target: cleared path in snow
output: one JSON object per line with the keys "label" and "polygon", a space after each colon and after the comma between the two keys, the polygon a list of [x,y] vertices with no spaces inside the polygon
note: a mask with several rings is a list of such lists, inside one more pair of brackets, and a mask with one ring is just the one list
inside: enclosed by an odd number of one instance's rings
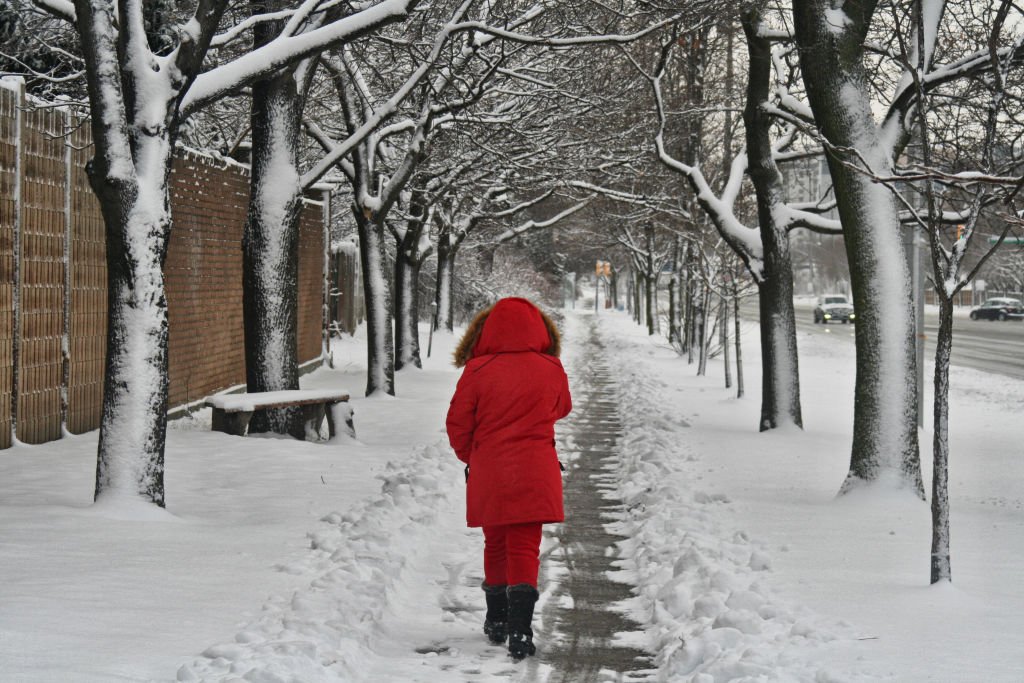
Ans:
{"label": "cleared path in snow", "polygon": [[538,629],[539,657],[552,668],[548,683],[575,683],[649,680],[654,674],[651,654],[623,644],[621,634],[640,630],[616,608],[616,604],[631,597],[630,586],[610,579],[609,574],[618,570],[614,563],[618,553],[616,543],[624,539],[607,531],[606,526],[623,506],[616,496],[617,443],[621,430],[613,383],[591,320],[588,340],[580,340],[581,348],[568,372],[573,382],[574,411],[566,422],[570,445],[578,455],[566,465],[569,469],[564,483],[566,523],[545,529],[558,542],[547,555],[542,567],[541,586],[554,585],[542,611],[542,629]]}

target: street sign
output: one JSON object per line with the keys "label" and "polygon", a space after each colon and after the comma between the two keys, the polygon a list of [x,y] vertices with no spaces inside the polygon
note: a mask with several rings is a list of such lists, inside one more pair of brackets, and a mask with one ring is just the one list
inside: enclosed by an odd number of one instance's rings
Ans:
{"label": "street sign", "polygon": [[[1009,236],[1004,238],[1002,242],[1004,244],[1024,244],[1024,237],[1015,237]],[[999,241],[998,237],[989,237],[987,241],[991,244],[995,244]]]}

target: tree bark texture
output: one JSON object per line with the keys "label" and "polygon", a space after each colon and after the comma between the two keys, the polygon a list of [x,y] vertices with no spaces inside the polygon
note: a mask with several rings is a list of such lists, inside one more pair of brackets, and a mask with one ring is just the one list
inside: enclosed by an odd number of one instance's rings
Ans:
{"label": "tree bark texture", "polygon": [[688,289],[686,304],[687,315],[684,327],[686,343],[687,360],[688,364],[693,364],[695,357],[695,351],[698,347],[699,310],[700,284],[691,272]]}
{"label": "tree bark texture", "polygon": [[[918,447],[916,361],[914,347],[915,313],[912,303],[909,270],[904,256],[897,205],[888,189],[853,171],[830,153],[828,159],[849,262],[854,303],[858,316],[855,332],[857,359],[853,439],[850,467],[843,492],[861,483],[887,480],[910,488],[923,498]],[[859,3],[847,9],[844,26],[836,28],[831,3],[824,0],[799,0],[794,3],[794,18],[804,80],[818,127],[833,146],[856,149],[860,158],[847,159],[854,164],[866,160],[873,172],[885,175],[892,171],[891,149],[885,148],[870,108],[871,96],[864,62],[863,45],[875,3]]]}
{"label": "tree bark texture", "polygon": [[730,363],[729,336],[729,302],[727,296],[723,295],[720,301],[720,343],[722,348],[724,372],[724,380],[725,388],[731,388],[732,384],[732,379]]}
{"label": "tree bark texture", "polygon": [[699,351],[697,376],[706,376],[707,363],[709,352],[709,347],[711,339],[714,333],[714,329],[709,329],[711,292],[709,287],[705,285],[702,288]]}
{"label": "tree bark texture", "polygon": [[420,241],[425,225],[422,216],[417,216],[407,221],[405,234],[396,240],[395,275],[395,370],[411,365],[418,368],[422,367],[420,352],[418,321],[419,301],[419,276],[422,264],[432,249],[420,250]]}
{"label": "tree bark texture", "polygon": [[642,300],[643,296],[642,277],[637,269],[634,273],[632,281],[632,291],[634,319],[637,325],[643,325],[643,305]]}
{"label": "tree bark texture", "polygon": [[364,296],[366,304],[368,368],[366,395],[382,392],[391,395],[395,395],[394,376],[394,348],[393,319],[388,279],[385,275],[385,261],[384,227],[370,211],[365,212],[355,205],[353,209],[358,231],[360,256],[363,275]]}
{"label": "tree bark texture", "polygon": [[733,315],[735,330],[736,374],[737,398],[742,398],[744,395],[744,381],[742,357],[741,334],[740,307],[740,299],[737,292],[734,291],[733,302],[734,309]]}
{"label": "tree bark texture", "polygon": [[437,256],[437,272],[435,284],[435,299],[437,306],[436,329],[454,332],[453,299],[453,288],[455,265],[457,250],[449,245],[447,238],[443,233],[438,241]]}
{"label": "tree bark texture", "polygon": [[763,374],[760,431],[790,424],[802,427],[795,317],[793,303],[792,269],[788,229],[777,224],[776,215],[786,200],[782,177],[773,157],[770,132],[773,121],[761,107],[768,100],[772,71],[771,43],[758,35],[760,16],[757,6],[751,6],[741,15],[749,56],[749,74],[744,112],[749,176],[755,189],[759,230],[763,248],[762,278],[758,281]]}
{"label": "tree bark texture", "polygon": [[407,366],[422,367],[418,330],[418,320],[419,300],[418,283],[420,271],[420,262],[399,257],[395,263],[395,311],[396,315],[395,330],[395,342],[396,346],[395,363],[396,370]]}
{"label": "tree bark texture", "polygon": [[681,341],[681,332],[679,322],[680,317],[679,312],[680,303],[678,293],[680,281],[681,253],[681,238],[677,237],[674,242],[672,256],[672,276],[670,281],[669,302],[669,343],[678,349]]}
{"label": "tree bark texture", "polygon": [[94,494],[96,499],[112,497],[135,498],[164,507],[164,463],[168,390],[168,323],[163,268],[172,226],[168,188],[175,124],[171,111],[157,106],[135,110],[137,82],[120,68],[112,5],[78,2],[75,8],[87,79],[95,153],[87,168],[90,184],[100,204],[106,231],[108,318],[103,403],[98,446]]}
{"label": "tree bark texture", "polygon": [[680,301],[680,328],[681,340],[680,353],[688,353],[690,346],[690,334],[692,314],[691,296],[692,286],[692,245],[687,241],[681,264],[683,270],[680,285],[679,297]]}
{"label": "tree bark texture", "polygon": [[135,496],[164,507],[164,460],[168,390],[168,319],[162,267],[165,260],[171,227],[166,171],[169,167],[171,143],[165,139],[150,141],[152,154],[166,158],[166,164],[151,158],[151,170],[157,176],[130,180],[109,178],[102,163],[91,163],[88,176],[100,202],[107,233],[108,328],[102,416],[99,439],[95,487],[95,499],[110,496]]}
{"label": "tree bark texture", "polygon": [[949,404],[948,400],[949,382],[949,368],[953,337],[953,300],[940,295],[940,319],[936,342],[934,378],[934,415],[932,496],[931,500],[932,534],[930,572],[930,582],[951,581],[949,496],[948,492],[949,430]]}
{"label": "tree bark texture", "polygon": [[[250,201],[243,236],[243,305],[247,390],[253,393],[299,389],[297,338],[298,228],[302,202],[297,162],[301,114],[300,97],[294,75],[290,70],[274,78],[254,83],[252,90],[252,132],[253,152]],[[288,434],[298,439],[306,438],[301,409],[283,408],[255,412],[249,424],[249,431]]]}
{"label": "tree bark texture", "polygon": [[650,273],[644,277],[645,291],[645,312],[647,329],[649,335],[653,335],[657,332],[656,323],[656,310],[655,287],[656,279],[653,273]]}
{"label": "tree bark texture", "polygon": [[654,227],[649,225],[645,227],[645,237],[646,253],[644,257],[646,319],[648,334],[653,336],[657,331],[657,301],[656,297],[657,277],[654,250]]}

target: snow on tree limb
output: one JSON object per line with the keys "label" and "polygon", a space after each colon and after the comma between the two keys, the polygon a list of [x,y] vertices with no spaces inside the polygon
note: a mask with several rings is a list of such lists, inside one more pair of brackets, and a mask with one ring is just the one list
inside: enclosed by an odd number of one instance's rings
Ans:
{"label": "snow on tree limb", "polygon": [[35,5],[53,16],[74,24],[77,20],[76,11],[74,3],[67,0],[33,0]]}
{"label": "snow on tree limb", "polygon": [[612,34],[569,37],[537,36],[499,28],[479,21],[470,21],[462,22],[454,27],[458,30],[469,30],[476,31],[511,42],[554,47],[563,47],[584,46],[604,44],[624,44],[634,42],[659,30],[676,23],[683,18],[683,14],[677,14],[633,33],[627,34]]}
{"label": "snow on tree limb", "polygon": [[549,227],[585,208],[593,199],[589,197],[567,209],[562,211],[548,219],[542,221],[528,220],[515,227],[509,229],[498,235],[492,242],[499,244],[504,243],[524,234],[532,231]]}
{"label": "snow on tree limb", "polygon": [[283,35],[264,46],[245,53],[230,62],[216,67],[197,76],[192,86],[182,102],[181,110],[186,115],[221,97],[270,73],[284,65],[315,54],[335,44],[360,37],[385,24],[405,18],[415,7],[420,0],[381,0],[381,2],[355,14],[343,17],[317,29],[297,35]]}
{"label": "snow on tree limb", "polygon": [[741,257],[756,277],[761,277],[763,249],[758,230],[746,226],[735,217],[733,207],[746,165],[746,153],[739,154],[732,164],[729,179],[726,184],[728,192],[719,197],[711,188],[699,167],[686,164],[668,153],[664,143],[665,128],[667,123],[661,86],[661,81],[670,52],[666,47],[655,74],[648,76],[654,93],[659,125],[655,138],[655,145],[659,159],[668,167],[682,174],[689,182],[698,202],[709,216],[723,238]]}

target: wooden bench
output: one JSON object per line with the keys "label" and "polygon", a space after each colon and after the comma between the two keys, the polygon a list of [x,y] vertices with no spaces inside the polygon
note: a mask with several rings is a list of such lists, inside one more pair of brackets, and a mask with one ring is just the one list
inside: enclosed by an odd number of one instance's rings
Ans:
{"label": "wooden bench", "polygon": [[258,410],[291,407],[302,408],[306,428],[306,439],[318,435],[325,416],[327,421],[329,437],[333,439],[336,434],[336,418],[343,420],[348,435],[355,437],[353,412],[348,403],[350,397],[347,392],[339,390],[290,390],[271,392],[225,394],[208,397],[204,403],[212,409],[212,429],[232,435],[245,436],[252,413]]}

